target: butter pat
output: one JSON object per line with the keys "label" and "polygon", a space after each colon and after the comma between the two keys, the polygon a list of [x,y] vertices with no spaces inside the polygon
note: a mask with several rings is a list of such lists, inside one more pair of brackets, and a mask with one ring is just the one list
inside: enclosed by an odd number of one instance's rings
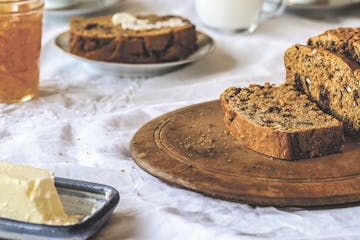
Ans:
{"label": "butter pat", "polygon": [[0,217],[33,223],[53,225],[69,225],[75,223],[76,220],[71,218],[65,213],[61,202],[54,184],[54,178],[52,172],[27,166],[0,161]]}
{"label": "butter pat", "polygon": [[124,12],[122,13],[117,13],[113,15],[112,20],[112,21],[114,25],[126,24],[131,24],[131,23],[136,21],[137,18],[133,15],[129,13]]}
{"label": "butter pat", "polygon": [[174,17],[168,19],[163,21],[151,22],[150,21],[146,19],[142,19],[138,18],[131,14],[123,12],[124,13],[117,13],[113,15],[112,19],[112,23],[115,25],[121,25],[122,29],[128,29],[138,31],[155,29],[168,28],[183,26],[187,24],[187,23],[180,18]]}

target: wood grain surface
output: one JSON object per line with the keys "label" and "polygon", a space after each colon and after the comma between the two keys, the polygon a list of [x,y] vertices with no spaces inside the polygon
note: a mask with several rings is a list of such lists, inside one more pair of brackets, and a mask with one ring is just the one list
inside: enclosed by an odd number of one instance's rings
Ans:
{"label": "wood grain surface", "polygon": [[351,203],[360,201],[360,141],[346,139],[346,145],[342,153],[311,159],[307,159],[296,161],[287,161],[275,159],[258,153],[241,146],[226,132],[223,121],[223,114],[218,101],[211,101],[187,107],[168,113],[153,120],[143,126],[134,136],[131,143],[131,154],[136,163],[144,170],[166,182],[210,196],[227,200],[265,206],[322,206]]}

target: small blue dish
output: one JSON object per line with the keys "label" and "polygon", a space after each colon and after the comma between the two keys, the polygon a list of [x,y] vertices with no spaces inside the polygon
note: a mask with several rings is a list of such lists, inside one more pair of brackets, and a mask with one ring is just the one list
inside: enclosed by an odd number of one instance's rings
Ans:
{"label": "small blue dish", "polygon": [[110,217],[113,211],[117,205],[120,199],[118,191],[112,187],[100,184],[61,178],[55,178],[55,184],[64,207],[65,212],[69,215],[74,215],[85,216],[79,222],[73,225],[65,226],[56,226],[23,222],[4,218],[0,218],[0,239],[17,239],[21,240],[25,239],[40,240],[50,239],[67,240],[80,240],[89,238],[101,229],[104,224]]}

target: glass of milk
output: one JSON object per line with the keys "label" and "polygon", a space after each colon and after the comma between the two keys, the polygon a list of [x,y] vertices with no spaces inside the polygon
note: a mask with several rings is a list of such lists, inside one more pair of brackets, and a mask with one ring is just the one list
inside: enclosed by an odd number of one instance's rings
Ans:
{"label": "glass of milk", "polygon": [[223,31],[244,31],[253,32],[256,28],[260,21],[279,15],[283,12],[287,0],[195,0],[195,7],[199,18],[206,26]]}

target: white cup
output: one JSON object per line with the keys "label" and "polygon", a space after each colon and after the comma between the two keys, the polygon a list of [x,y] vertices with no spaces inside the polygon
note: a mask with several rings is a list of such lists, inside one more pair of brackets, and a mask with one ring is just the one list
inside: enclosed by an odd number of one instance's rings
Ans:
{"label": "white cup", "polygon": [[66,8],[74,5],[77,4],[77,0],[44,0],[45,5],[45,9],[57,9]]}
{"label": "white cup", "polygon": [[286,6],[286,0],[195,0],[195,7],[199,18],[206,26],[224,31],[244,31],[253,32],[256,28],[260,21],[281,14]]}

